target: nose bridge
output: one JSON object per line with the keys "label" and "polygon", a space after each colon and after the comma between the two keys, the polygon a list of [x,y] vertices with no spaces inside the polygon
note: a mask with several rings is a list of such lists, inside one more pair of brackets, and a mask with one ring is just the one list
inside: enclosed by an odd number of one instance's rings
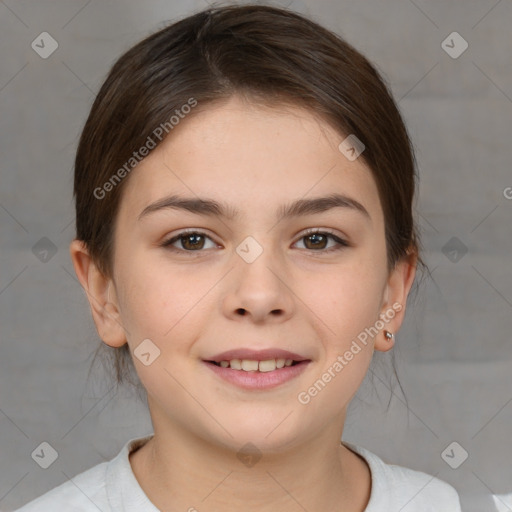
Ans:
{"label": "nose bridge", "polygon": [[275,252],[278,245],[271,242],[271,234],[249,235],[242,240],[235,249],[235,270],[226,300],[227,313],[232,314],[240,311],[260,319],[270,314],[278,312],[285,315],[291,312],[293,303],[289,288],[285,284],[287,280],[285,267],[282,263],[282,258]]}
{"label": "nose bridge", "polygon": [[247,235],[236,247],[235,251],[240,261],[236,265],[240,267],[238,273],[241,280],[248,278],[252,280],[253,276],[256,280],[256,284],[259,282],[267,288],[276,280],[276,273],[279,273],[279,262],[281,259],[276,252],[276,248],[277,244],[272,243],[271,239],[271,235],[265,234]]}

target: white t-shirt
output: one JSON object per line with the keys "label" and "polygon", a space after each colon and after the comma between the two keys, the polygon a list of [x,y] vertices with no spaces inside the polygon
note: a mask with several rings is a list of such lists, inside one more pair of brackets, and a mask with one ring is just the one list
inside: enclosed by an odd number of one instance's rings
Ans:
{"label": "white t-shirt", "polygon": [[[76,512],[148,512],[160,512],[143,491],[133,473],[129,459],[129,453],[146,443],[152,436],[133,439],[127,442],[117,456],[108,462],[101,463],[83,472],[25,505],[14,512],[51,512],[69,510]],[[428,474],[399,466],[386,464],[378,456],[363,448],[343,441],[348,448],[362,456],[369,465],[372,480],[370,500],[364,512],[461,512],[458,494],[452,486]]]}

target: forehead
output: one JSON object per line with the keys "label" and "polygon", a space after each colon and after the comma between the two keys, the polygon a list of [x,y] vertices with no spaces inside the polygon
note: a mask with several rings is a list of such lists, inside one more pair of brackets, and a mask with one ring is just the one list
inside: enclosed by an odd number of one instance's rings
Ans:
{"label": "forehead", "polygon": [[132,170],[121,203],[120,214],[129,213],[136,216],[150,203],[170,194],[216,198],[234,206],[245,214],[258,213],[262,206],[276,207],[293,199],[336,192],[350,195],[363,204],[374,218],[382,215],[378,193],[372,173],[361,158],[351,162],[339,151],[338,146],[345,138],[320,117],[305,109],[288,105],[281,105],[273,107],[252,104],[233,96],[227,102],[196,107],[194,114],[181,120],[166,139]]}

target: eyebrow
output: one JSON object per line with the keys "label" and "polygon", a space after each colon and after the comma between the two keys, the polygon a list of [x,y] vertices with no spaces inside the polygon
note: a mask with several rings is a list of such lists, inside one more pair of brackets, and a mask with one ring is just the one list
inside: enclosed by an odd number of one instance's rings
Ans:
{"label": "eyebrow", "polygon": [[[138,220],[153,212],[170,209],[185,210],[199,215],[210,216],[218,216],[232,220],[238,217],[240,212],[227,204],[206,198],[191,198],[173,195],[163,198],[145,207],[139,215]],[[277,212],[277,220],[279,221],[297,216],[303,216],[325,212],[334,208],[344,208],[361,213],[367,220],[371,222],[370,215],[364,206],[356,200],[347,196],[341,194],[333,193],[328,196],[297,200],[288,205],[282,205]]]}

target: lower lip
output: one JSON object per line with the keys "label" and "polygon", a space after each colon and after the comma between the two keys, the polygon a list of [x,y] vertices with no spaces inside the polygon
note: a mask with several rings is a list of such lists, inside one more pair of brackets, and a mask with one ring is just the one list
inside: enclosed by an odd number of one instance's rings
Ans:
{"label": "lower lip", "polygon": [[289,381],[298,376],[303,372],[311,361],[303,361],[291,366],[286,366],[282,368],[267,372],[254,371],[234,370],[230,368],[224,368],[205,361],[203,362],[217,375],[221,378],[241,388],[251,390],[264,390],[274,388]]}

